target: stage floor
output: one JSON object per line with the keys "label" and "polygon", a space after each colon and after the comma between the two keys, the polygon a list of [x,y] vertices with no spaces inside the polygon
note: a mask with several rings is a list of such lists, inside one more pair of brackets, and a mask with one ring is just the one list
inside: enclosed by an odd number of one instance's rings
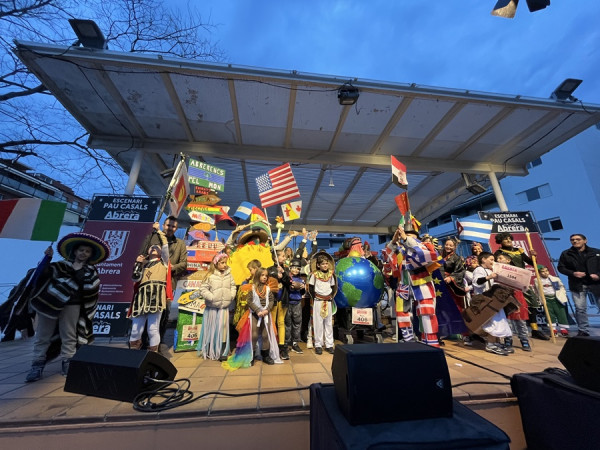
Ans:
{"label": "stage floor", "polygon": [[[135,411],[130,403],[69,393],[63,390],[65,379],[60,373],[60,363],[57,359],[46,366],[42,380],[32,383],[23,383],[31,362],[32,339],[0,343],[0,428],[50,423],[99,422],[138,420],[142,417],[161,417],[189,415],[221,416],[226,415],[310,410],[308,390],[271,394],[264,393],[274,389],[306,387],[313,383],[332,383],[331,369],[332,354],[317,355],[303,344],[304,354],[290,353],[290,359],[283,364],[270,366],[258,362],[251,368],[229,372],[220,367],[220,362],[200,359],[195,351],[174,353],[172,349],[161,348],[178,370],[177,378],[190,378],[192,391],[197,396],[210,391],[222,391],[230,393],[252,392],[256,395],[232,398],[212,395],[187,405],[159,413],[146,413]],[[538,372],[550,367],[563,367],[557,357],[565,342],[565,338],[557,338],[556,345],[549,341],[531,340],[533,351],[527,354],[517,346],[513,355],[499,356],[485,352],[482,344],[477,343],[472,347],[466,347],[461,343],[446,340],[444,348],[453,385],[469,382],[480,382],[485,384],[468,384],[453,388],[453,398],[465,403],[509,399],[513,397],[506,376],[524,372]],[[397,374],[383,374],[376,383],[389,384],[391,390],[397,389]],[[97,339],[94,345],[104,345],[126,348],[126,341]],[[387,338],[383,345],[394,342]]]}

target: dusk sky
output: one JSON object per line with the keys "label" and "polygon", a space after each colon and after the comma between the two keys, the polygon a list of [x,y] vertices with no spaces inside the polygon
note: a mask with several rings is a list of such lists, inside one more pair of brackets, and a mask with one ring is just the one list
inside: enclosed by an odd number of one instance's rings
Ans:
{"label": "dusk sky", "polygon": [[[289,1],[283,0],[191,0],[190,5],[217,26],[210,36],[226,54],[225,62],[240,65],[367,79],[515,95],[547,98],[565,78],[578,78],[584,81],[573,95],[585,103],[600,104],[600,0],[553,0],[548,8],[532,13],[528,10],[526,0],[521,0],[515,19],[496,18],[489,13],[497,0],[447,0],[443,1],[401,0],[338,1],[318,0]],[[40,260],[47,243],[1,240],[0,251],[11,254],[11,270],[0,270],[0,297],[7,283],[15,283]],[[187,0],[170,0],[174,8],[186,8]]]}

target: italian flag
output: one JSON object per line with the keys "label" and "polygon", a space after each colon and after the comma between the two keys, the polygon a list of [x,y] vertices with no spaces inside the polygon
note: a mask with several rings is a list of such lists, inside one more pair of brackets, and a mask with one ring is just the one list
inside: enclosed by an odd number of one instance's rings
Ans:
{"label": "italian flag", "polygon": [[21,198],[21,199],[0,200],[0,238],[5,238],[29,240],[47,241],[51,242],[57,239],[62,224],[66,209],[66,203],[57,202],[33,198]]}

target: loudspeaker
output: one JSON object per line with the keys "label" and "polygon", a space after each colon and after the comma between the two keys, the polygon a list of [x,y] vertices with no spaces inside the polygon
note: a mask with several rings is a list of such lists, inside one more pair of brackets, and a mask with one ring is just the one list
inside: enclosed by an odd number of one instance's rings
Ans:
{"label": "loudspeaker", "polygon": [[144,350],[134,350],[110,347],[84,345],[79,349],[71,360],[64,389],[64,391],[128,402],[132,401],[141,392],[148,391],[157,387],[161,384],[145,378],[147,377],[163,380],[174,380],[177,370],[170,361],[157,353]]}
{"label": "loudspeaker", "polygon": [[450,377],[444,354],[441,349],[414,342],[393,344],[376,344],[342,345],[336,346],[332,364],[332,373],[338,404],[340,409],[350,424],[354,425],[445,417],[452,417],[453,410]]}
{"label": "loudspeaker", "polygon": [[587,389],[600,392],[600,337],[582,336],[576,336],[568,339],[558,356],[559,361],[564,365],[574,379],[576,384]]}

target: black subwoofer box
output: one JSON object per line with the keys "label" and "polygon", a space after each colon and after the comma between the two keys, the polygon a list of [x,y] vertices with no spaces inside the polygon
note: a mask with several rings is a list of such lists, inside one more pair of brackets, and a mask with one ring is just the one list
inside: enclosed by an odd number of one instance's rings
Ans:
{"label": "black subwoofer box", "polygon": [[450,377],[444,354],[441,349],[414,342],[416,343],[375,344],[338,345],[335,349],[332,366],[332,374],[339,408],[351,425],[365,424],[446,417],[452,417],[453,407]]}
{"label": "black subwoofer box", "polygon": [[70,392],[122,401],[131,401],[141,392],[152,390],[161,384],[147,379],[173,380],[178,371],[169,360],[155,352],[144,350],[134,350],[100,346],[84,345],[77,352],[71,360],[64,390]]}

